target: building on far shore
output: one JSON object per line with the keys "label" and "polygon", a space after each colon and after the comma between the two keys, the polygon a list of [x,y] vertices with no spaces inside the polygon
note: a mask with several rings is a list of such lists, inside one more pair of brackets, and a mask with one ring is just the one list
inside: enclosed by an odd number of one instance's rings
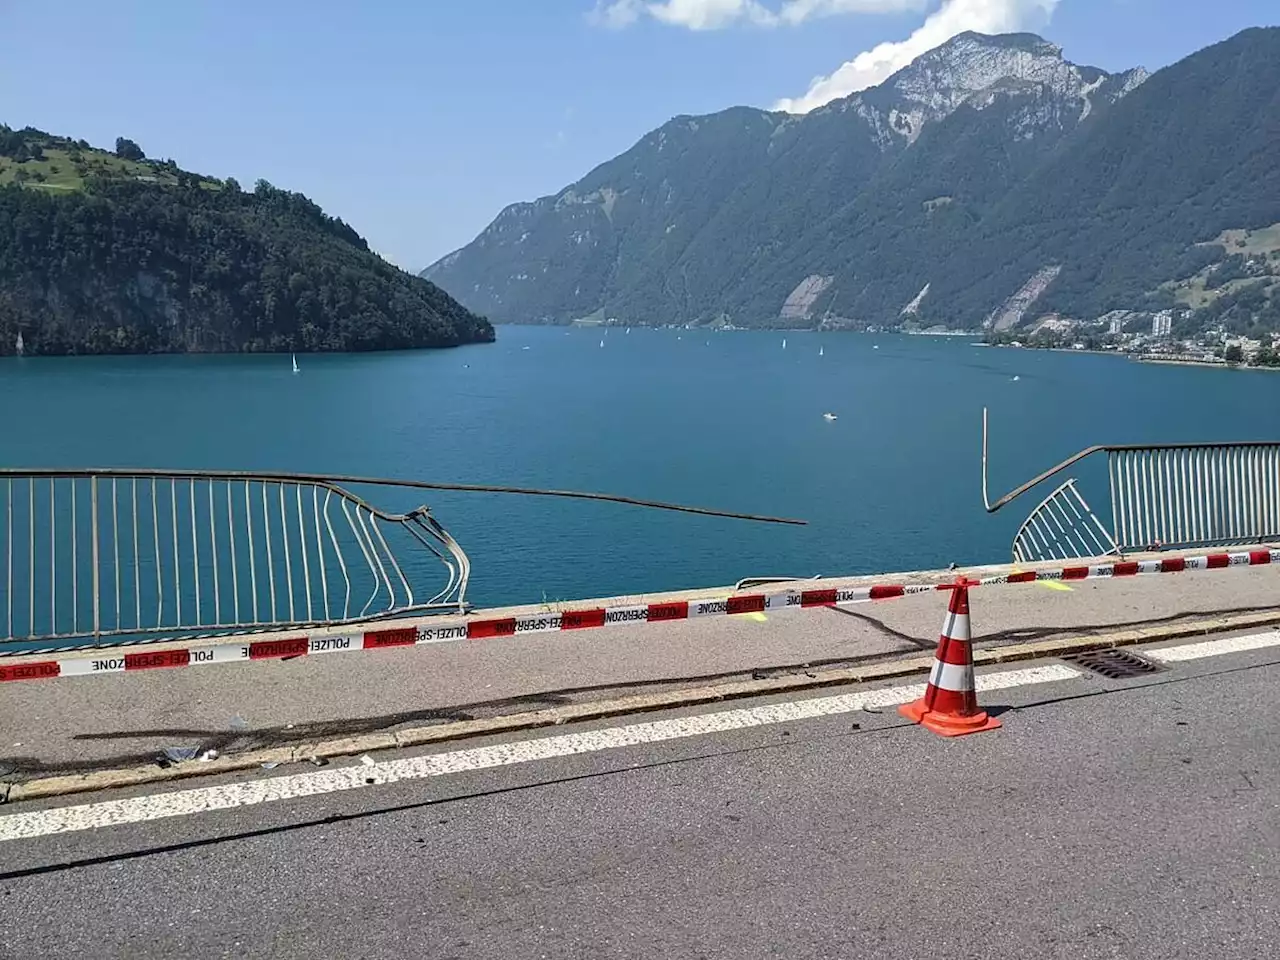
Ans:
{"label": "building on far shore", "polygon": [[1166,310],[1154,314],[1152,318],[1152,336],[1158,338],[1167,338],[1171,335],[1172,319],[1172,311]]}

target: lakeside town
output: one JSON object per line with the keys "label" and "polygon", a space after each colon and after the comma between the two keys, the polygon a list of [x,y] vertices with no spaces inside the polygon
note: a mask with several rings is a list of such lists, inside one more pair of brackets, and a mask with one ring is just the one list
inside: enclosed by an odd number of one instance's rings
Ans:
{"label": "lakeside town", "polygon": [[1190,312],[1168,309],[1156,312],[1114,311],[1091,322],[1069,319],[1054,315],[1043,318],[1029,330],[986,332],[985,342],[997,346],[1117,353],[1142,362],[1192,364],[1213,366],[1280,367],[1280,333],[1265,333],[1256,338],[1236,334],[1216,325],[1196,332],[1187,330]]}

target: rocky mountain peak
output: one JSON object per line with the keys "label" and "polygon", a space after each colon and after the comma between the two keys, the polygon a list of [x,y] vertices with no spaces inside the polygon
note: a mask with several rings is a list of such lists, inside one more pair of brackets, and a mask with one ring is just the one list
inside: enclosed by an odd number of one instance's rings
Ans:
{"label": "rocky mountain peak", "polygon": [[1090,114],[1098,101],[1113,102],[1147,77],[1142,69],[1115,76],[1095,67],[1076,65],[1065,59],[1061,47],[1030,33],[991,36],[967,31],[922,55],[879,86],[850,97],[847,105],[869,120],[881,134],[882,146],[887,146],[897,137],[913,142],[926,124],[945,118],[966,102],[980,109],[993,101],[995,93],[1048,92],[1081,120]]}

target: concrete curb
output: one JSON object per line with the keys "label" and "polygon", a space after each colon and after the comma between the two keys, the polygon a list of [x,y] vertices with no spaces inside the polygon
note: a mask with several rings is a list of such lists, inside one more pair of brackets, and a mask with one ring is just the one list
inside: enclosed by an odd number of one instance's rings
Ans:
{"label": "concrete curb", "polygon": [[[893,679],[929,672],[933,663],[932,655],[849,668],[675,690],[510,715],[259,750],[206,761],[188,761],[165,767],[154,765],[65,776],[53,776],[7,786],[0,802],[10,803],[258,769],[268,764],[282,765],[349,756],[374,751],[431,745],[491,735],[513,733],[566,724],[742,699]],[[1068,655],[1090,650],[1159,642],[1237,630],[1280,625],[1280,611],[1183,622],[1080,638],[1065,638],[974,651],[975,663],[978,667]]]}

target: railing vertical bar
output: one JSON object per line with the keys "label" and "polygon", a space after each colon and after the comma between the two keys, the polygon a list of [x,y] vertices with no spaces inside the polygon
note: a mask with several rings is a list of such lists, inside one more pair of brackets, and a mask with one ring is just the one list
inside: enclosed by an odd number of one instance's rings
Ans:
{"label": "railing vertical bar", "polygon": [[1235,501],[1235,540],[1243,540],[1248,534],[1249,496],[1249,452],[1238,449],[1235,453],[1235,484],[1236,488]]}
{"label": "railing vertical bar", "polygon": [[294,603],[294,585],[292,579],[291,554],[289,540],[285,499],[285,484],[277,484],[279,496],[281,530],[285,561],[286,583],[289,605],[289,616],[290,622],[296,622]]}
{"label": "railing vertical bar", "polygon": [[1115,548],[1114,541],[1109,545],[1098,535],[1107,536],[1107,531],[1105,527],[1073,484],[1071,488],[1075,501],[1072,506],[1080,518],[1081,525],[1088,533],[1097,549],[1096,556],[1113,554]]}
{"label": "railing vertical bar", "polygon": [[133,574],[135,593],[135,629],[141,629],[141,596],[140,585],[141,571],[139,549],[138,514],[137,497],[137,477],[132,477],[131,482],[132,518]]}
{"label": "railing vertical bar", "polygon": [[1231,511],[1232,505],[1231,492],[1231,461],[1229,448],[1223,448],[1220,452],[1219,465],[1219,479],[1215,493],[1218,500],[1218,519],[1219,523],[1218,538],[1230,540],[1231,532]]}
{"label": "railing vertical bar", "polygon": [[299,527],[300,549],[302,560],[304,576],[304,587],[306,603],[307,621],[313,623],[311,589],[309,569],[308,549],[306,539],[306,530],[300,485],[295,484],[295,496]]}
{"label": "railing vertical bar", "polygon": [[[360,508],[356,506],[356,522],[353,522],[347,510],[347,503],[344,498],[342,508],[358,544],[369,568],[373,585],[373,591],[362,610],[360,616],[365,615],[380,591],[380,585],[378,579],[378,572],[370,555],[368,547],[366,546],[363,520],[360,513]],[[359,523],[359,531],[355,528]]]}
{"label": "railing vertical bar", "polygon": [[1228,525],[1228,536],[1232,539],[1237,539],[1239,535],[1238,513],[1239,509],[1239,460],[1235,450],[1231,448],[1228,452],[1229,476],[1228,496],[1229,500]]}
{"label": "railing vertical bar", "polygon": [[274,567],[272,552],[267,488],[268,484],[264,481],[260,484],[262,492],[263,521],[269,584],[271,617],[272,621],[276,621],[276,601]]}
{"label": "railing vertical bar", "polygon": [[237,552],[235,534],[234,508],[233,503],[232,489],[233,485],[231,481],[227,479],[225,486],[228,517],[228,534],[232,583],[233,623],[240,626],[239,590],[238,583]]}
{"label": "railing vertical bar", "polygon": [[258,588],[256,578],[256,547],[254,541],[250,490],[251,482],[247,480],[244,483],[244,493],[247,529],[246,533],[250,568],[252,608],[252,623],[259,624]]}
{"label": "railing vertical bar", "polygon": [[1189,502],[1187,487],[1187,459],[1185,451],[1175,451],[1178,518],[1177,536],[1180,543],[1185,543],[1190,541],[1189,518]]}
{"label": "railing vertical bar", "polygon": [[1093,526],[1097,521],[1073,483],[1070,489],[1071,497],[1067,498],[1068,504],[1077,520],[1077,538],[1085,548],[1087,556],[1096,557],[1105,555],[1109,552],[1103,542],[1099,539]]}
{"label": "railing vertical bar", "polygon": [[1171,533],[1171,541],[1181,543],[1183,530],[1182,515],[1181,488],[1179,466],[1181,458],[1178,451],[1170,450],[1168,458],[1170,506],[1173,522]]}
{"label": "railing vertical bar", "polygon": [[72,475],[68,480],[70,491],[70,524],[71,560],[72,616],[72,632],[78,632],[78,571],[77,567],[78,541],[78,530],[76,504],[76,478]]}
{"label": "railing vertical bar", "polygon": [[[344,581],[345,589],[344,596],[343,619],[349,619],[350,612],[351,581],[346,566],[344,556],[332,525],[329,509],[331,491],[327,490],[324,504],[325,522]],[[346,514],[345,498],[342,502],[344,514]],[[348,523],[350,524],[350,518],[347,514]]]}
{"label": "railing vertical bar", "polygon": [[112,498],[113,560],[115,587],[115,609],[116,619],[115,630],[123,629],[123,622],[121,612],[121,603],[119,545],[118,510],[118,499],[117,478],[113,476],[112,481],[111,494]]}
{"label": "railing vertical bar", "polygon": [[1256,447],[1251,449],[1253,484],[1253,509],[1255,528],[1253,532],[1254,539],[1260,542],[1266,538],[1267,529],[1265,505],[1264,464],[1265,455],[1263,451]]}
{"label": "railing vertical bar", "polygon": [[1174,525],[1174,539],[1180,543],[1187,543],[1187,459],[1183,455],[1183,451],[1172,451],[1170,458],[1170,469],[1172,473],[1172,488],[1174,488],[1174,514],[1176,518]]}
{"label": "railing vertical bar", "polygon": [[1249,487],[1249,538],[1256,541],[1263,527],[1259,510],[1258,457],[1258,451],[1256,447],[1250,447],[1247,452]]}
{"label": "railing vertical bar", "polygon": [[1154,539],[1155,533],[1152,521],[1152,471],[1150,451],[1145,451],[1142,456],[1143,492],[1144,503],[1143,508],[1143,515],[1144,519],[1143,530],[1144,535],[1142,545],[1144,549],[1149,548]]}
{"label": "railing vertical bar", "polygon": [[7,612],[7,630],[6,637],[10,639],[14,638],[13,623],[13,586],[14,582],[13,571],[13,480],[10,476],[7,480],[6,538],[7,546],[7,583],[6,590]]}
{"label": "railing vertical bar", "polygon": [[1197,539],[1197,509],[1199,505],[1196,490],[1196,451],[1187,451],[1187,455],[1184,459],[1185,467],[1187,467],[1187,538],[1189,544]]}
{"label": "railing vertical bar", "polygon": [[1044,519],[1038,517],[1031,529],[1032,534],[1039,540],[1041,553],[1048,559],[1057,559],[1060,553],[1060,547]]}
{"label": "railing vertical bar", "polygon": [[[412,590],[394,553],[390,548],[387,542],[381,526],[376,517],[371,516],[371,522],[386,554],[389,563],[396,573],[406,593],[406,600],[404,606],[412,606],[413,602]],[[393,599],[393,609],[395,604]]]}
{"label": "railing vertical bar", "polygon": [[1185,480],[1184,484],[1185,494],[1185,512],[1186,534],[1188,542],[1194,541],[1197,537],[1197,510],[1198,504],[1195,483],[1196,454],[1194,450],[1187,450],[1184,459]]}
{"label": "railing vertical bar", "polygon": [[1233,531],[1233,540],[1239,541],[1245,532],[1244,519],[1246,510],[1247,490],[1245,479],[1246,469],[1244,451],[1234,450],[1233,491],[1234,506],[1233,513],[1234,524]]}
{"label": "railing vertical bar", "polygon": [[1218,477],[1219,451],[1215,448],[1206,452],[1206,460],[1205,477],[1206,481],[1205,500],[1208,512],[1208,519],[1207,538],[1211,543],[1219,538],[1218,497]]}
{"label": "railing vertical bar", "polygon": [[182,621],[182,599],[180,573],[181,563],[179,545],[179,532],[176,489],[177,479],[171,478],[170,485],[171,507],[171,526],[174,566],[176,617],[175,624],[180,626]]}
{"label": "railing vertical bar", "polygon": [[157,481],[154,477],[151,482],[151,496],[153,520],[153,541],[155,552],[157,592],[157,613],[155,627],[159,628],[163,623],[163,582],[160,539],[158,497],[158,486]]}
{"label": "railing vertical bar", "polygon": [[1263,481],[1266,485],[1267,499],[1267,538],[1269,539],[1276,535],[1280,530],[1276,530],[1276,447],[1268,447],[1265,462],[1263,462]]}
{"label": "railing vertical bar", "polygon": [[192,577],[194,585],[194,597],[196,626],[203,625],[201,601],[199,556],[197,519],[196,512],[196,481],[193,476],[189,481],[189,504],[193,554],[193,564]]}
{"label": "railing vertical bar", "polygon": [[1060,535],[1058,539],[1064,553],[1064,557],[1069,556],[1073,553],[1080,553],[1079,546],[1072,536],[1073,532],[1073,524],[1063,505],[1061,495],[1055,495],[1046,502],[1047,509],[1045,514],[1053,520],[1059,531]]}
{"label": "railing vertical bar", "polygon": [[213,487],[214,482],[211,477],[206,481],[208,497],[210,538],[210,546],[212,557],[212,576],[214,595],[214,621],[215,625],[221,625],[220,603],[219,562],[219,553],[217,543],[215,518],[216,514]]}
{"label": "railing vertical bar", "polygon": [[1129,456],[1129,464],[1131,488],[1131,497],[1133,504],[1133,527],[1130,538],[1132,547],[1137,548],[1143,546],[1142,527],[1142,494],[1141,459],[1139,452],[1131,452]]}
{"label": "railing vertical bar", "polygon": [[1130,451],[1126,455],[1126,464],[1128,494],[1131,508],[1130,513],[1130,529],[1128,533],[1129,546],[1134,549],[1142,545],[1141,522],[1141,512],[1142,508],[1141,495],[1140,456],[1135,452]]}
{"label": "railing vertical bar", "polygon": [[35,635],[34,621],[35,611],[35,585],[36,577],[35,542],[36,538],[35,527],[36,510],[35,499],[35,489],[36,483],[34,478],[29,478],[27,482],[28,486],[29,502],[28,522],[29,528],[29,603],[28,607],[29,637]]}
{"label": "railing vertical bar", "polygon": [[51,579],[50,592],[50,601],[51,623],[49,633],[57,634],[56,593],[57,580],[56,571],[57,552],[56,547],[56,511],[55,507],[56,491],[54,478],[50,478],[49,482],[50,496],[50,575]]}
{"label": "railing vertical bar", "polygon": [[90,481],[92,533],[91,535],[91,549],[93,569],[92,580],[92,591],[93,633],[96,640],[100,635],[101,628],[100,617],[100,578],[99,563],[100,555],[99,532],[98,528],[99,518],[97,484],[97,476],[91,476]]}
{"label": "railing vertical bar", "polygon": [[324,545],[321,534],[320,523],[320,509],[318,497],[318,488],[314,483],[311,487],[313,496],[312,500],[314,527],[314,531],[317,547],[325,621],[331,620],[329,597],[328,593],[326,565],[324,553]]}
{"label": "railing vertical bar", "polygon": [[1272,536],[1271,512],[1271,486],[1269,482],[1271,449],[1268,445],[1257,449],[1257,458],[1259,506],[1259,541],[1263,542]]}
{"label": "railing vertical bar", "polygon": [[1072,525],[1070,517],[1065,511],[1060,496],[1055,495],[1046,502],[1045,516],[1053,521],[1059,532],[1057,540],[1064,558],[1081,552],[1072,537]]}
{"label": "railing vertical bar", "polygon": [[1123,526],[1123,506],[1121,501],[1117,496],[1117,461],[1115,451],[1107,451],[1107,464],[1111,506],[1112,510],[1112,530],[1113,542],[1117,543],[1121,542],[1121,530]]}
{"label": "railing vertical bar", "polygon": [[1165,459],[1163,451],[1155,451],[1153,455],[1154,469],[1155,517],[1156,527],[1156,541],[1162,544],[1169,540],[1168,494],[1166,480]]}
{"label": "railing vertical bar", "polygon": [[1199,524],[1197,528],[1199,539],[1206,540],[1210,539],[1210,531],[1212,527],[1212,514],[1208,500],[1208,473],[1210,469],[1211,457],[1204,451],[1196,451],[1196,501],[1198,505],[1196,511],[1199,518]]}

